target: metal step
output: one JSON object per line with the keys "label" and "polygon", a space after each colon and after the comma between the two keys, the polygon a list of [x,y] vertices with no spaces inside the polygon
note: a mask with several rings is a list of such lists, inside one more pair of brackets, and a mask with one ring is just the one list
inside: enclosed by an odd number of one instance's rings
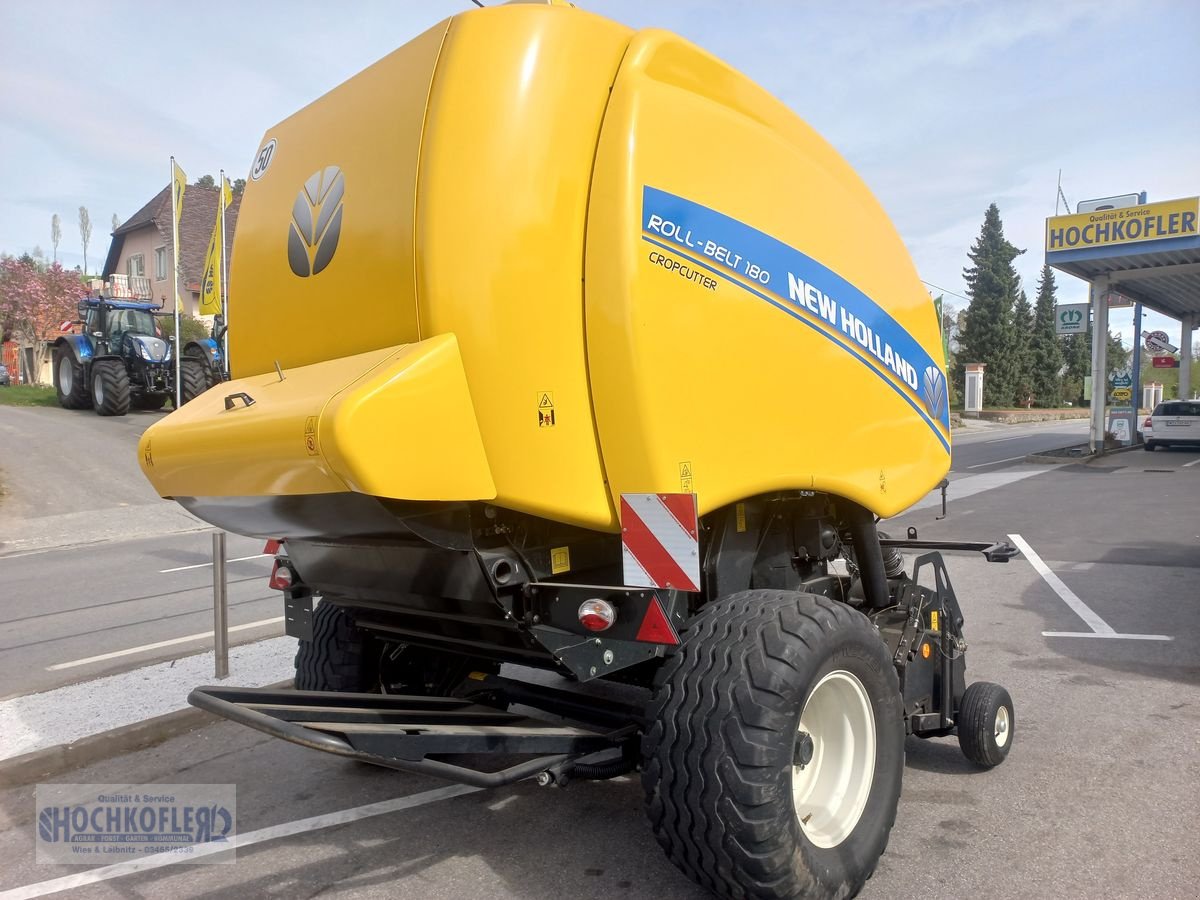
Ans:
{"label": "metal step", "polygon": [[[494,787],[559,768],[574,758],[618,747],[634,736],[632,726],[614,730],[580,727],[510,712],[460,698],[280,690],[278,689],[208,686],[195,688],[188,697],[189,704],[295,744],[391,768],[432,776],[481,787]],[[483,763],[498,756],[537,756],[496,771],[430,757],[439,755],[480,756]]]}

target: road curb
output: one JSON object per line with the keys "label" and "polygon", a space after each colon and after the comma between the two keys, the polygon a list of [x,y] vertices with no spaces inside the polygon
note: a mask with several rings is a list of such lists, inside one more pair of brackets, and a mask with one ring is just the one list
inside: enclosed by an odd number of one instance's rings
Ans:
{"label": "road curb", "polygon": [[129,752],[145,749],[171,738],[219,721],[219,717],[191,707],[82,738],[77,741],[52,746],[0,761],[0,788],[25,785]]}
{"label": "road curb", "polygon": [[1074,457],[1055,456],[1046,454],[1030,454],[1025,457],[1024,462],[1032,464],[1055,465],[1068,464],[1080,464],[1087,465],[1095,463],[1110,456],[1142,449],[1142,445],[1136,443],[1129,446],[1109,449],[1100,455],[1085,454]]}

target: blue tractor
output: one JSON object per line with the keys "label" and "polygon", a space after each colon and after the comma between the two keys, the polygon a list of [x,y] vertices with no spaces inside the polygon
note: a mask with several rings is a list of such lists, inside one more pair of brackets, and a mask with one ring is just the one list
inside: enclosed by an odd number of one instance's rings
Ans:
{"label": "blue tractor", "polygon": [[[101,416],[121,416],[133,409],[158,410],[175,397],[175,339],[165,336],[158,319],[162,308],[149,303],[90,297],[79,303],[80,334],[63,335],[54,342],[54,380],[60,405],[68,409],[93,409]],[[215,340],[207,338],[186,343],[180,363],[181,397],[185,403],[223,379],[220,347]]]}

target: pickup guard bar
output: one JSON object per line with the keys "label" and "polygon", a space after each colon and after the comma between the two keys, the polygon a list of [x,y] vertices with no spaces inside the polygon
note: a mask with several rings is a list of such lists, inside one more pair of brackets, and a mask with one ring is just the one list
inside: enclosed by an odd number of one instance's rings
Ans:
{"label": "pickup guard bar", "polygon": [[[486,788],[508,784],[548,771],[564,771],[579,757],[619,747],[634,737],[634,727],[598,731],[514,713],[461,698],[327,692],[209,686],[195,688],[187,699],[191,705],[279,738],[304,746],[382,766]],[[460,754],[489,756],[537,755],[495,772],[427,757]]]}

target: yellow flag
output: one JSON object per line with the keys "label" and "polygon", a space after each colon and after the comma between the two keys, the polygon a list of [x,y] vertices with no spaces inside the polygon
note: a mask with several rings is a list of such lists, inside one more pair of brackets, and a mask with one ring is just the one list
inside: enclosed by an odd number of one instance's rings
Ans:
{"label": "yellow flag", "polygon": [[200,315],[216,315],[222,313],[221,233],[222,229],[220,211],[218,207],[217,220],[211,236],[206,255],[201,286],[199,310]]}
{"label": "yellow flag", "polygon": [[232,188],[227,178],[223,180],[221,190],[222,194],[218,205],[215,223],[206,254],[201,287],[199,311],[200,315],[217,315],[223,312],[223,292],[222,247],[224,243],[224,210],[232,200]]}
{"label": "yellow flag", "polygon": [[182,169],[172,159],[173,181],[173,194],[172,198],[173,204],[174,225],[176,230],[178,229],[183,206],[183,201],[187,183],[186,176]]}

